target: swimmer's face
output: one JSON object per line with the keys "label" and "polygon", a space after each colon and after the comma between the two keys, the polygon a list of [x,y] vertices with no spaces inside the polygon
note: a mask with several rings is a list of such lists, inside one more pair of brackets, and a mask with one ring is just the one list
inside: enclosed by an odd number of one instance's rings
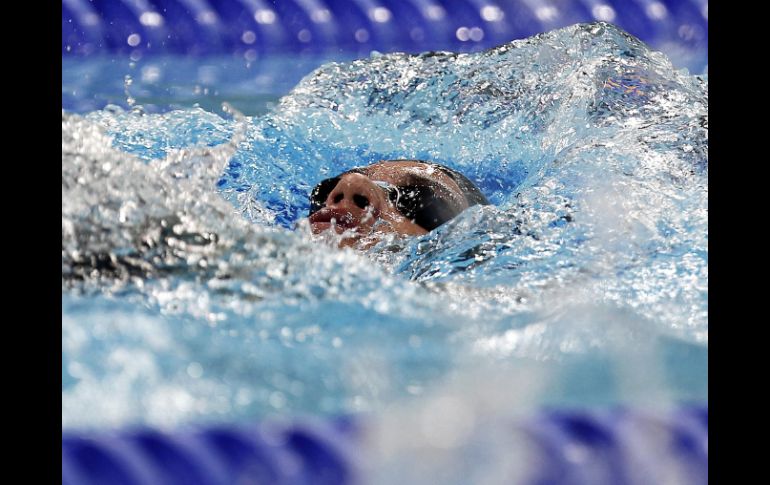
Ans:
{"label": "swimmer's face", "polygon": [[469,204],[461,189],[453,179],[432,165],[416,161],[405,160],[379,162],[367,167],[354,169],[336,177],[322,181],[311,193],[311,206],[309,220],[311,231],[315,235],[331,230],[342,236],[338,247],[354,247],[362,249],[370,247],[387,234],[397,234],[403,236],[423,235],[467,208]]}

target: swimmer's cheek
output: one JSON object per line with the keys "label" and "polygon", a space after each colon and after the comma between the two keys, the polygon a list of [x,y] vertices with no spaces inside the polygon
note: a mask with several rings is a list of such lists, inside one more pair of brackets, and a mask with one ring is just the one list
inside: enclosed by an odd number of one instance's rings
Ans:
{"label": "swimmer's cheek", "polygon": [[310,229],[312,233],[312,234],[317,235],[330,229],[331,225],[332,224],[328,223],[321,222],[319,223],[310,224]]}
{"label": "swimmer's cheek", "polygon": [[411,221],[409,218],[398,216],[388,217],[386,221],[388,226],[388,229],[381,232],[394,232],[406,236],[415,236],[427,234],[429,231]]}

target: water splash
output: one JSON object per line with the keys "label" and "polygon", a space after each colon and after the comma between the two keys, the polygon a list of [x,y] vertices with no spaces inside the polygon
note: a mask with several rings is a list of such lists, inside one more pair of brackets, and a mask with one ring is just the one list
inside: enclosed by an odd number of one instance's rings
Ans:
{"label": "water splash", "polygon": [[[64,345],[63,421],[68,425],[246,417],[273,413],[383,410],[391,403],[417,398],[453,373],[483,364],[516,373],[542,362],[548,385],[528,388],[530,402],[594,404],[620,400],[705,398],[707,346],[708,80],[675,70],[666,58],[613,26],[599,23],[570,27],[474,54],[431,53],[378,55],[354,62],[327,64],[307,77],[268,114],[258,118],[193,109],[154,114],[112,107],[83,116],[62,114],[62,216],[63,332],[82,344]],[[333,250],[293,227],[306,212],[311,185],[330,174],[385,158],[427,158],[458,169],[476,181],[495,206],[475,207],[425,237],[384,242],[365,254]],[[112,332],[96,331],[107,320],[124,321],[152,321],[135,331],[121,323]],[[88,402],[99,394],[125,396],[120,407]],[[154,328],[172,344],[157,347],[141,328]]]}

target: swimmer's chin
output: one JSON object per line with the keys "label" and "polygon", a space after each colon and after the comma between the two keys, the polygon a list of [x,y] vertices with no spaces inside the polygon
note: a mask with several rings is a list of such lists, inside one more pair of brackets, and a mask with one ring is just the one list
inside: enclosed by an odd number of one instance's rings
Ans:
{"label": "swimmer's chin", "polygon": [[366,234],[359,234],[352,231],[345,231],[340,234],[335,234],[330,231],[326,233],[333,237],[332,245],[336,245],[340,249],[348,248],[360,251],[367,251],[382,244],[392,244],[409,238],[411,236],[399,234],[391,231],[382,232],[374,230]]}
{"label": "swimmer's chin", "polygon": [[332,224],[327,230],[320,232],[313,231],[314,239],[318,238],[329,241],[333,245],[341,249],[345,248],[349,248],[357,250],[367,250],[379,242],[385,234],[375,232],[361,233],[353,229],[346,229]]}
{"label": "swimmer's chin", "polygon": [[312,223],[312,219],[305,218],[298,222],[295,228],[303,232],[308,233],[313,241],[327,244],[341,249],[346,248],[365,251],[385,240],[390,240],[398,236],[381,221],[373,226],[363,225],[349,228],[337,224],[336,220],[328,222],[318,220]]}

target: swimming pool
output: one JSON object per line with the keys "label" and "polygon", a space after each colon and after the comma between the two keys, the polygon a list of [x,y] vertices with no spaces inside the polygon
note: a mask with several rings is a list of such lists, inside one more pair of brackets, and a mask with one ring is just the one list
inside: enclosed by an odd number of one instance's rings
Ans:
{"label": "swimming pool", "polygon": [[[238,86],[238,80],[219,81],[229,64],[211,60],[195,70],[214,87],[182,85],[170,101],[151,89],[163,75],[174,77],[194,66],[175,59],[134,62],[100,100],[83,71],[100,72],[95,60],[65,63],[64,79],[88,93],[71,98],[62,118],[62,372],[62,427],[73,430],[146,424],[162,428],[218,422],[244,422],[299,415],[334,416],[363,413],[389,423],[415,410],[438,409],[430,427],[451,431],[424,439],[463,440],[462,426],[487,415],[527,414],[544,407],[605,409],[620,405],[655,409],[708,401],[708,78],[674,69],[666,57],[607,24],[582,24],[477,53],[416,55],[375,54],[365,59],[324,64],[279,99],[301,70],[279,70],[283,85],[244,74],[241,93],[264,81],[266,95],[240,100],[252,110],[217,107],[221,95],[203,90]],[[306,212],[308,191],[319,179],[381,158],[427,158],[460,170],[479,185],[495,206],[475,207],[423,238],[387,241],[364,255],[328,249],[295,225]],[[405,449],[411,434],[385,439],[389,447]],[[86,104],[107,102],[122,91],[126,106]],[[201,93],[201,107],[169,108],[187,103]]]}

